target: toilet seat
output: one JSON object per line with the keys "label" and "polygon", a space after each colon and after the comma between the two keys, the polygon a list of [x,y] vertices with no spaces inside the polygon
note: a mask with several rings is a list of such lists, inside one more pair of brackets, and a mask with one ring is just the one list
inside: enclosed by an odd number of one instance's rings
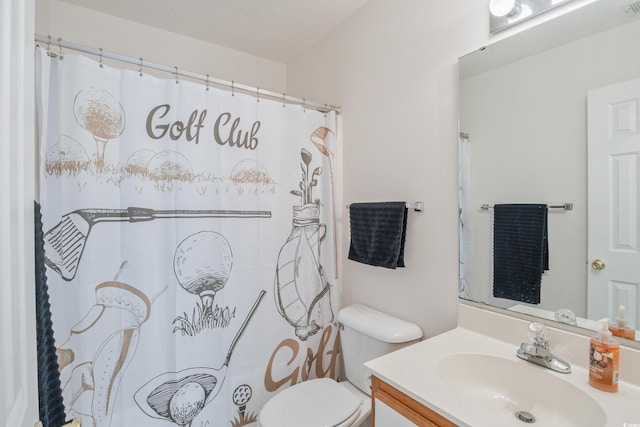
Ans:
{"label": "toilet seat", "polygon": [[329,426],[336,427],[345,427],[351,425],[358,417],[360,413],[360,400],[352,393],[334,380],[326,378],[309,380],[295,385],[277,394],[264,405],[259,415],[258,424],[262,427],[325,427]]}

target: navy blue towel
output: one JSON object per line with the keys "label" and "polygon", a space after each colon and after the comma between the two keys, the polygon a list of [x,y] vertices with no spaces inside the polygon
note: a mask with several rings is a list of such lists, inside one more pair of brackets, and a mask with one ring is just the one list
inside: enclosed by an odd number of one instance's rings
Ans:
{"label": "navy blue towel", "polygon": [[542,275],[544,271],[549,269],[547,220],[548,208],[546,204],[499,204],[494,206],[493,261],[493,296],[533,304],[539,304]]}
{"label": "navy blue towel", "polygon": [[407,208],[405,202],[380,202],[376,203],[355,203],[350,205],[350,218],[351,240],[348,259],[370,265],[394,269],[398,267],[405,267],[404,260],[404,245],[406,234]]}
{"label": "navy blue towel", "polygon": [[66,417],[61,388],[51,317],[44,253],[44,245],[40,207],[38,203],[34,202],[35,263],[36,311],[37,357],[38,379],[39,411],[40,420],[44,427],[58,427],[64,425]]}

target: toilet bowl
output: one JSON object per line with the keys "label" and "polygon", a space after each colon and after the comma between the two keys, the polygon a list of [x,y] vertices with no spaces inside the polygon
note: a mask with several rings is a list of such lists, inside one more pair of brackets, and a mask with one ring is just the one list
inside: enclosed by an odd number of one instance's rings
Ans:
{"label": "toilet bowl", "polygon": [[422,337],[422,332],[417,325],[375,310],[359,303],[342,309],[337,315],[341,330],[341,343],[347,381],[338,382],[328,378],[311,379],[292,386],[278,393],[264,405],[258,416],[258,427],[359,427],[371,412],[369,376],[364,370],[363,364],[367,361],[416,342]]}
{"label": "toilet bowl", "polygon": [[336,427],[358,426],[360,422],[370,414],[370,397],[354,387],[347,381],[340,383],[328,378],[306,380],[279,393],[267,402],[260,413],[258,419],[258,427],[270,427],[274,426],[287,427],[327,426]]}

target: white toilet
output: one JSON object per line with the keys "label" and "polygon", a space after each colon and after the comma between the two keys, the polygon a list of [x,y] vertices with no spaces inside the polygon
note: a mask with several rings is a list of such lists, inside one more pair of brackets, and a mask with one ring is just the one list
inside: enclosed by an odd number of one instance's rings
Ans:
{"label": "white toilet", "polygon": [[258,427],[358,427],[371,413],[370,379],[363,366],[365,362],[419,341],[423,334],[418,325],[383,313],[361,304],[355,304],[342,309],[338,314],[338,321],[341,326],[341,343],[347,380],[339,383],[329,378],[309,380],[295,385],[277,394],[264,405],[258,417]]}

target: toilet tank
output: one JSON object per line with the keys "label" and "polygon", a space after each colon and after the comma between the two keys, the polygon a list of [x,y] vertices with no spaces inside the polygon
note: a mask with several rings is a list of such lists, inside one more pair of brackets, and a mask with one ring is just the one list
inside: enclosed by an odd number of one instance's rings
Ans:
{"label": "toilet tank", "polygon": [[361,304],[355,304],[343,308],[338,314],[338,321],[341,326],[341,344],[347,380],[368,395],[371,395],[369,375],[365,373],[363,364],[368,361],[419,341],[423,334],[418,325],[376,310]]}

